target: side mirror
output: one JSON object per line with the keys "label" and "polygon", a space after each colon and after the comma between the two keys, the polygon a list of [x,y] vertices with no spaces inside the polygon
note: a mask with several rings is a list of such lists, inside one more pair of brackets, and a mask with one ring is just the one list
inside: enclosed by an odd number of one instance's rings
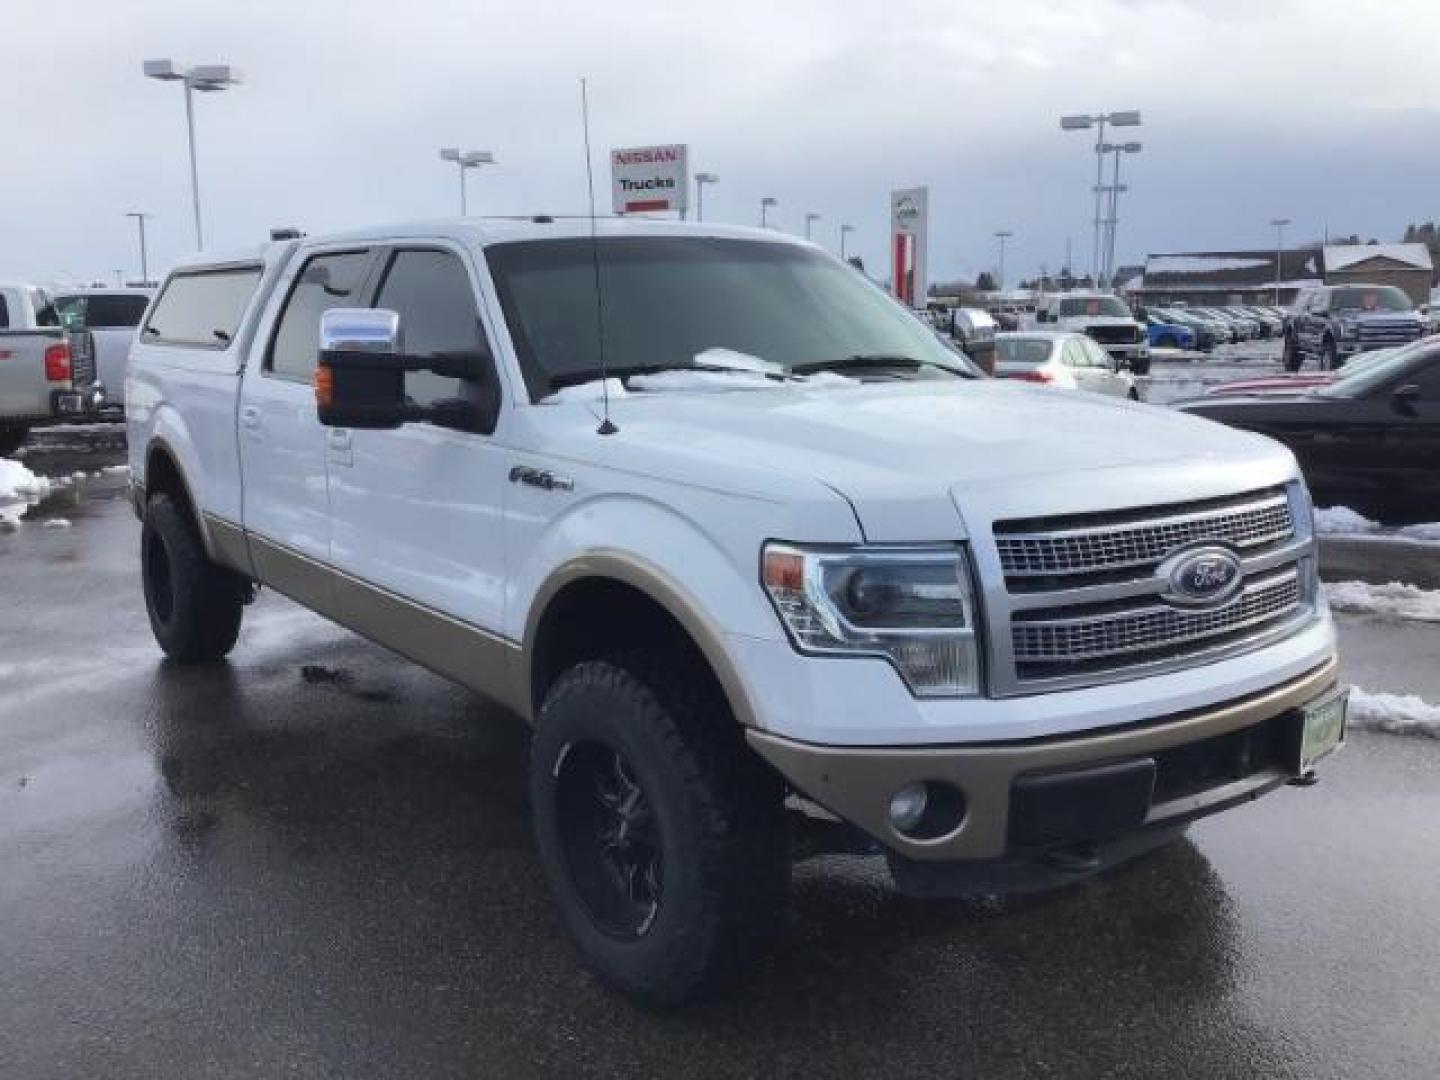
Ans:
{"label": "side mirror", "polygon": [[492,430],[498,412],[499,396],[492,383],[476,383],[480,404],[461,398],[449,399],[427,406],[416,405],[405,393],[405,374],[427,370],[443,377],[473,379],[478,374],[473,361],[479,357],[459,356],[415,357],[400,352],[403,339],[398,312],[382,309],[335,308],[321,315],[319,360],[314,375],[318,420],[326,426],[381,430],[394,429],[413,421],[466,430]]}
{"label": "side mirror", "polygon": [[1413,383],[1400,385],[1392,391],[1392,403],[1396,410],[1407,415],[1413,415],[1415,411],[1415,403],[1421,399],[1421,390],[1418,385]]}

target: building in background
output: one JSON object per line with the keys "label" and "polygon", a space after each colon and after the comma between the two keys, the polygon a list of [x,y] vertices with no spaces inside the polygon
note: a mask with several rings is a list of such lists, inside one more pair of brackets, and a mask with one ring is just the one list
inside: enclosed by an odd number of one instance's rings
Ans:
{"label": "building in background", "polygon": [[1435,272],[1428,248],[1422,242],[1312,246],[1283,250],[1252,250],[1149,254],[1141,277],[1128,281],[1124,292],[1140,302],[1158,304],[1182,302],[1196,305],[1270,303],[1290,304],[1300,289],[1324,284],[1339,285],[1354,283],[1389,284],[1402,288],[1417,304],[1428,302]]}

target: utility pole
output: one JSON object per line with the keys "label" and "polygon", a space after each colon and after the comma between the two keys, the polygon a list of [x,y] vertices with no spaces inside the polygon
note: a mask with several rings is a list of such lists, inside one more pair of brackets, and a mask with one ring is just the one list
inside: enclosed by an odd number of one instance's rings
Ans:
{"label": "utility pole", "polygon": [[127,217],[135,218],[138,229],[139,250],[141,269],[141,281],[143,285],[149,285],[148,262],[146,236],[146,219],[152,215],[146,212],[132,212],[125,213]]}
{"label": "utility pole", "polygon": [[1274,301],[1276,306],[1280,306],[1280,293],[1282,277],[1282,262],[1284,243],[1284,230],[1291,223],[1290,219],[1282,218],[1272,219],[1271,224],[1276,229],[1276,255]]}

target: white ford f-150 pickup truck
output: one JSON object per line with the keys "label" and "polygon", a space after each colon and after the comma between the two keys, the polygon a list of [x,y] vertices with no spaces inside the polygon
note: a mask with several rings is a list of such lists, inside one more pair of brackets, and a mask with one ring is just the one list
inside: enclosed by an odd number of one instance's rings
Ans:
{"label": "white ford f-150 pickup truck", "polygon": [[856,272],[806,242],[754,230],[630,220],[563,221],[453,221],[283,242],[174,270],[147,314],[128,369],[127,421],[145,598],[156,639],[178,661],[216,661],[236,644],[244,607],[258,582],[511,708],[534,724],[529,792],[541,859],[582,957],[608,982],[653,1003],[683,1002],[733,976],[783,920],[796,816],[874,845],[903,893],[931,895],[1032,888],[1077,879],[1176,836],[1190,821],[1298,780],[1344,737],[1345,697],[1337,687],[1334,630],[1318,584],[1311,504],[1291,454],[1275,442],[1168,411],[980,378],[962,356]]}
{"label": "white ford f-150 pickup truck", "polygon": [[105,405],[104,389],[97,380],[92,337],[86,331],[66,329],[51,295],[40,287],[24,284],[0,284],[0,455],[10,454],[24,442],[33,426],[86,418]]}

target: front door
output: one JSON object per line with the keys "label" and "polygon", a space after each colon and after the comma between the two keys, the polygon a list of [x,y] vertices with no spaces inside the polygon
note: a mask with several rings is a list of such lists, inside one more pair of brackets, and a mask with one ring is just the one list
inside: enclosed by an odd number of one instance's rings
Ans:
{"label": "front door", "polygon": [[[340,572],[337,618],[437,668],[428,634],[443,625],[436,614],[456,619],[486,634],[499,634],[505,569],[502,516],[510,454],[501,443],[505,409],[501,409],[500,432],[459,431],[421,422],[390,430],[333,430],[328,460],[333,563]],[[406,393],[418,405],[475,394],[480,379],[499,385],[478,298],[478,278],[469,252],[459,247],[421,243],[398,246],[384,254],[373,306],[398,312],[403,353],[417,356],[461,355],[472,359],[473,379],[442,378],[430,373],[407,373]],[[472,678],[477,672],[446,672]]]}

